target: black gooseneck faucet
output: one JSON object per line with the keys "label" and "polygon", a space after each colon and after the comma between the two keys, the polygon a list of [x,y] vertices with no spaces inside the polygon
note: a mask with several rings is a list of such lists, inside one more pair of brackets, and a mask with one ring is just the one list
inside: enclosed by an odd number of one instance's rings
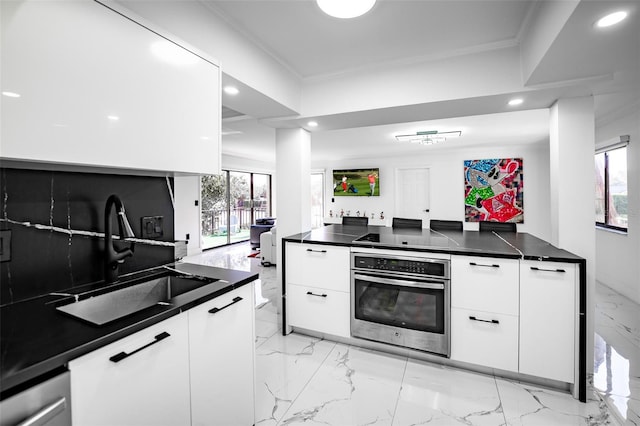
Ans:
{"label": "black gooseneck faucet", "polygon": [[111,215],[114,205],[116,208],[120,241],[129,238],[134,238],[135,236],[125,214],[124,206],[118,195],[112,194],[107,200],[105,208],[105,214],[104,218],[105,222],[105,261],[104,266],[105,268],[104,279],[106,283],[112,283],[118,280],[118,268],[119,264],[124,263],[125,258],[133,255],[134,246],[132,242],[130,247],[118,250],[114,247],[112,233]]}

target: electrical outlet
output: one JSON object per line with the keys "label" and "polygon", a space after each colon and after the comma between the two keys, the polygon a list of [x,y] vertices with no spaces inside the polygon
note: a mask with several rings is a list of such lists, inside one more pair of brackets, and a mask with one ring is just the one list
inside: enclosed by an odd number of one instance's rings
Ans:
{"label": "electrical outlet", "polygon": [[2,230],[0,233],[0,262],[5,262],[11,260],[11,230]]}
{"label": "electrical outlet", "polygon": [[142,238],[149,238],[147,239],[159,238],[163,236],[163,216],[154,216],[152,217],[142,217],[141,222]]}

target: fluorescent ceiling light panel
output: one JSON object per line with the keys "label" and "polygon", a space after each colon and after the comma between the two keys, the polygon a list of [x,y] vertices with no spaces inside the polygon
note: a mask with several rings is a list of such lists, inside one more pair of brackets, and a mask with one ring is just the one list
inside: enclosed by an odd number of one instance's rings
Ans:
{"label": "fluorescent ceiling light panel", "polygon": [[333,17],[344,19],[354,18],[362,15],[368,12],[375,4],[376,0],[316,0],[318,5],[323,12]]}
{"label": "fluorescent ceiling light panel", "polygon": [[417,143],[427,145],[443,142],[450,138],[455,138],[461,136],[461,131],[437,132],[439,131],[420,131],[413,134],[399,135],[395,135],[396,139],[400,142],[406,142]]}

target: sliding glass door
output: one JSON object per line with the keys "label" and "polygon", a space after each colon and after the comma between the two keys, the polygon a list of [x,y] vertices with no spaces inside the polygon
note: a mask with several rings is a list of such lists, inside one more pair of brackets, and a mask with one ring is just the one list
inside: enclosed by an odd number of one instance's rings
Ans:
{"label": "sliding glass door", "polygon": [[271,175],[231,171],[223,171],[222,175],[210,175],[202,177],[202,233],[203,249],[206,249],[247,240],[250,236],[250,229],[257,219],[270,216],[271,208]]}

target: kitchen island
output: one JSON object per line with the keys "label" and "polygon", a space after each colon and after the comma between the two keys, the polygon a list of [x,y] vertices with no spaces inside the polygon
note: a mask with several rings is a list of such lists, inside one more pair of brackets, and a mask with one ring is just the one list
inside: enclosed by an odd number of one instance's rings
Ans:
{"label": "kitchen island", "polygon": [[[432,257],[451,265],[450,298],[444,302],[451,315],[451,352],[442,357],[412,349],[412,355],[426,359],[482,371],[492,370],[504,376],[571,389],[574,397],[586,402],[586,263],[584,259],[527,233],[416,230],[371,226],[331,225],[308,232],[283,238],[283,333],[293,330],[393,352],[397,347],[354,337],[353,321],[357,304],[354,300],[354,261],[369,256],[376,256],[379,263],[383,257],[411,256],[407,267],[419,271]],[[387,275],[395,266],[385,262],[382,273]]]}
{"label": "kitchen island", "polygon": [[[210,410],[215,408],[214,394],[233,393],[218,372],[228,370],[229,356],[239,362],[246,360],[249,365],[243,367],[247,373],[240,378],[230,373],[229,380],[234,387],[238,381],[250,387],[242,392],[253,391],[253,281],[259,276],[255,273],[179,262],[120,277],[122,283],[144,281],[169,274],[202,280],[204,284],[193,290],[103,325],[95,325],[63,313],[55,308],[104,292],[105,284],[101,283],[75,288],[67,293],[54,293],[0,307],[2,359],[1,369],[2,401],[6,400],[42,381],[70,370],[72,407],[74,423],[119,424],[118,418],[109,415],[125,415],[129,422],[139,421],[150,424],[170,424],[177,421],[181,424],[211,422]],[[156,422],[140,402],[141,397],[149,402],[152,415],[165,415]],[[250,400],[251,410],[242,408],[249,415],[254,411]],[[190,372],[198,372],[197,377],[189,379]],[[165,340],[151,349],[149,342],[157,343]],[[225,388],[211,390],[212,385]],[[254,423],[251,415],[246,424]],[[163,386],[168,379],[170,388]],[[168,404],[158,404],[168,399]]]}

